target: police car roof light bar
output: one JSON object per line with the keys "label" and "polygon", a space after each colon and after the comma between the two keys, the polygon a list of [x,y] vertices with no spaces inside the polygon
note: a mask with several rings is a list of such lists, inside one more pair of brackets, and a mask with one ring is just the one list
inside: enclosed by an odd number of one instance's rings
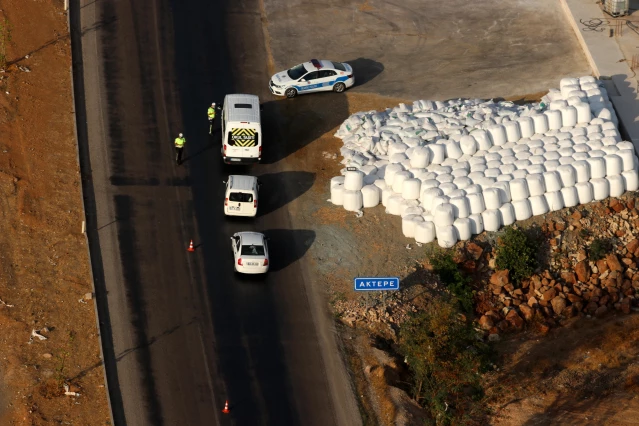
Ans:
{"label": "police car roof light bar", "polygon": [[312,65],[316,67],[317,69],[321,69],[322,68],[322,64],[316,59],[311,59],[311,61]]}

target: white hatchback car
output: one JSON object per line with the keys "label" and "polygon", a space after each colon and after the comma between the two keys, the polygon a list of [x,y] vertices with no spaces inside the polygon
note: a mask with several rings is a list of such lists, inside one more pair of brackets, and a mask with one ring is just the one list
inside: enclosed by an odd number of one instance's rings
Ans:
{"label": "white hatchback car", "polygon": [[263,234],[254,232],[240,232],[235,234],[231,238],[234,257],[234,267],[236,272],[247,274],[263,274],[269,271],[269,256],[267,244],[267,239]]}
{"label": "white hatchback car", "polygon": [[288,70],[277,73],[270,79],[269,86],[271,92],[276,95],[292,98],[299,94],[323,91],[333,91],[339,93],[343,92],[345,89],[353,86],[355,81],[352,68],[349,64],[324,60],[311,59],[313,60],[298,65]]}

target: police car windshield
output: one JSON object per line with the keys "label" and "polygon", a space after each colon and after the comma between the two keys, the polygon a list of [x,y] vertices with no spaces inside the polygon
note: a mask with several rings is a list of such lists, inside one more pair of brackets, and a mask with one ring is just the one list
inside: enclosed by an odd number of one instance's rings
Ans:
{"label": "police car windshield", "polygon": [[241,248],[241,255],[244,256],[262,256],[265,254],[264,249],[264,247],[259,245],[243,245]]}
{"label": "police car windshield", "polygon": [[307,73],[307,71],[303,64],[300,64],[288,70],[287,73],[290,78],[294,80],[297,80]]}
{"label": "police car windshield", "polygon": [[346,71],[346,67],[345,69],[344,64],[337,62],[331,62],[334,68],[341,71]]}

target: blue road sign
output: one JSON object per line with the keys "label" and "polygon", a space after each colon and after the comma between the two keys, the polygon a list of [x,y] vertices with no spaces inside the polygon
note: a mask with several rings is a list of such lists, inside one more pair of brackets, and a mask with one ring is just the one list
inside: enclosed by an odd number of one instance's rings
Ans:
{"label": "blue road sign", "polygon": [[362,278],[354,278],[354,291],[378,291],[399,290],[400,281],[398,277],[366,277]]}

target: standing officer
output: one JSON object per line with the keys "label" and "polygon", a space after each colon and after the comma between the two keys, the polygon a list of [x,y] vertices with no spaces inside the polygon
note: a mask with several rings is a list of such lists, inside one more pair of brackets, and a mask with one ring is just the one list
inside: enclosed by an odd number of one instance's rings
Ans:
{"label": "standing officer", "polygon": [[177,165],[180,165],[182,163],[182,159],[183,149],[186,142],[186,140],[183,134],[184,133],[179,133],[179,135],[175,140],[176,162]]}
{"label": "standing officer", "polygon": [[211,135],[212,133],[213,125],[216,114],[216,104],[214,101],[209,108],[207,114],[208,114],[208,118],[210,125],[209,134]]}

